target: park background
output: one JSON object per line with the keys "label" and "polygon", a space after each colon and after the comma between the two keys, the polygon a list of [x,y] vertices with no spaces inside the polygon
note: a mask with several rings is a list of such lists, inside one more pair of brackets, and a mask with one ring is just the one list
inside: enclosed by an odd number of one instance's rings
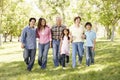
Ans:
{"label": "park background", "polygon": [[[120,0],[0,0],[0,80],[120,80]],[[30,17],[35,17],[37,20],[41,17],[45,18],[47,22],[47,24],[51,27],[54,23],[55,25],[55,17],[57,16],[59,15],[61,16],[63,20],[63,24],[64,24],[68,27],[70,27],[73,23],[73,21],[74,17],[79,16],[82,18],[81,24],[84,26],[84,24],[88,21],[92,23],[93,25],[93,29],[97,34],[96,52],[95,57],[95,65],[89,66],[91,67],[86,67],[85,62],[85,56],[84,56],[82,65],[77,65],[76,69],[72,69],[71,64],[71,53],[70,56],[70,63],[66,70],[62,70],[61,66],[58,68],[54,68],[52,58],[52,49],[49,50],[48,61],[47,69],[43,70],[41,70],[37,62],[37,56],[36,54],[36,59],[34,67],[32,71],[33,72],[27,72],[25,69],[25,65],[23,61],[23,49],[21,49],[19,40],[22,29],[27,25],[28,25],[28,21]],[[38,51],[37,49],[37,53],[38,55]]]}

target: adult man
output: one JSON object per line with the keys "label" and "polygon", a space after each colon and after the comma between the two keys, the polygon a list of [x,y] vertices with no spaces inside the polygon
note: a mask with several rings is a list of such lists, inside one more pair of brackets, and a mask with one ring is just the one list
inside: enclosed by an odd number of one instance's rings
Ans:
{"label": "adult man", "polygon": [[60,42],[61,34],[63,30],[63,29],[67,28],[63,25],[62,26],[62,21],[61,17],[56,17],[56,25],[53,26],[51,30],[52,34],[52,39],[53,53],[53,57],[54,65],[55,67],[59,66],[60,58]]}
{"label": "adult man", "polygon": [[36,30],[34,26],[35,26],[36,19],[34,18],[30,18],[29,21],[29,25],[24,28],[21,35],[21,48],[25,49],[24,50],[24,53],[23,54],[24,60],[27,66],[27,70],[30,71],[31,71],[32,68],[34,63],[36,51]]}

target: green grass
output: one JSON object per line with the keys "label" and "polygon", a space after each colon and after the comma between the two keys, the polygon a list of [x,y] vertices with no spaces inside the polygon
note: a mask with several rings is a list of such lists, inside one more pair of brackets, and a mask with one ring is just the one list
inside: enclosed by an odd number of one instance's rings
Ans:
{"label": "green grass", "polygon": [[48,62],[47,67],[45,70],[41,70],[37,62],[37,56],[39,55],[36,55],[36,59],[35,64],[33,68],[32,72],[29,72],[25,70],[26,68],[25,64],[23,61],[23,55],[22,51],[23,51],[20,47],[20,43],[15,42],[11,43],[4,43],[3,46],[0,47],[0,80],[120,80],[120,41],[116,40],[118,41],[113,42],[107,41],[98,41],[96,47],[95,64],[90,66],[91,67],[86,67],[85,62],[85,56],[84,56],[82,65],[76,65],[78,66],[74,69],[72,69],[71,64],[72,64],[71,57],[71,53],[70,56],[70,63],[66,70],[63,70],[61,66],[57,68],[54,68],[52,58],[52,50],[50,49],[48,58]]}

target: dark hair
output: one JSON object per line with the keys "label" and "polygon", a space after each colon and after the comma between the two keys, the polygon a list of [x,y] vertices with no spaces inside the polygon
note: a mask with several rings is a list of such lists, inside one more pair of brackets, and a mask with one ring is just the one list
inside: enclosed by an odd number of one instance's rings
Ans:
{"label": "dark hair", "polygon": [[30,23],[33,19],[36,23],[36,18],[30,18],[29,21],[29,26],[30,24]]}
{"label": "dark hair", "polygon": [[85,29],[88,24],[91,28],[92,26],[91,22],[87,22],[85,25]]}
{"label": "dark hair", "polygon": [[40,30],[42,26],[42,24],[41,23],[43,19],[45,22],[44,28],[47,27],[46,22],[47,21],[43,18],[39,18],[37,29],[38,27],[38,30]]}
{"label": "dark hair", "polygon": [[74,18],[74,22],[78,19],[80,19],[81,22],[81,18],[82,17],[78,16]]}
{"label": "dark hair", "polygon": [[36,19],[34,18],[30,18],[29,21],[30,23],[33,19],[36,23]]}
{"label": "dark hair", "polygon": [[69,29],[66,28],[62,30],[62,36],[61,34],[62,40],[64,38],[65,34],[64,35],[64,30],[67,30],[68,31],[67,38],[68,36],[68,40],[70,40],[69,33],[70,33]]}

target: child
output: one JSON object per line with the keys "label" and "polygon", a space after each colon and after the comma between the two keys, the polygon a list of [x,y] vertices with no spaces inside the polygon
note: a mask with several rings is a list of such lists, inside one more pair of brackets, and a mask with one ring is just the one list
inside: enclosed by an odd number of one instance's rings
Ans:
{"label": "child", "polygon": [[89,66],[91,65],[89,64],[94,64],[94,56],[95,52],[94,54],[96,40],[96,33],[95,32],[91,30],[92,26],[93,25],[89,22],[88,21],[85,25],[85,27],[87,30],[85,33],[85,37],[83,38],[86,38],[86,45],[85,43],[86,51],[86,65]]}
{"label": "child", "polygon": [[60,45],[60,51],[61,59],[61,63],[64,70],[66,65],[65,64],[65,60],[68,65],[69,61],[69,48],[70,40],[69,33],[69,29],[65,29],[62,31],[62,35]]}

